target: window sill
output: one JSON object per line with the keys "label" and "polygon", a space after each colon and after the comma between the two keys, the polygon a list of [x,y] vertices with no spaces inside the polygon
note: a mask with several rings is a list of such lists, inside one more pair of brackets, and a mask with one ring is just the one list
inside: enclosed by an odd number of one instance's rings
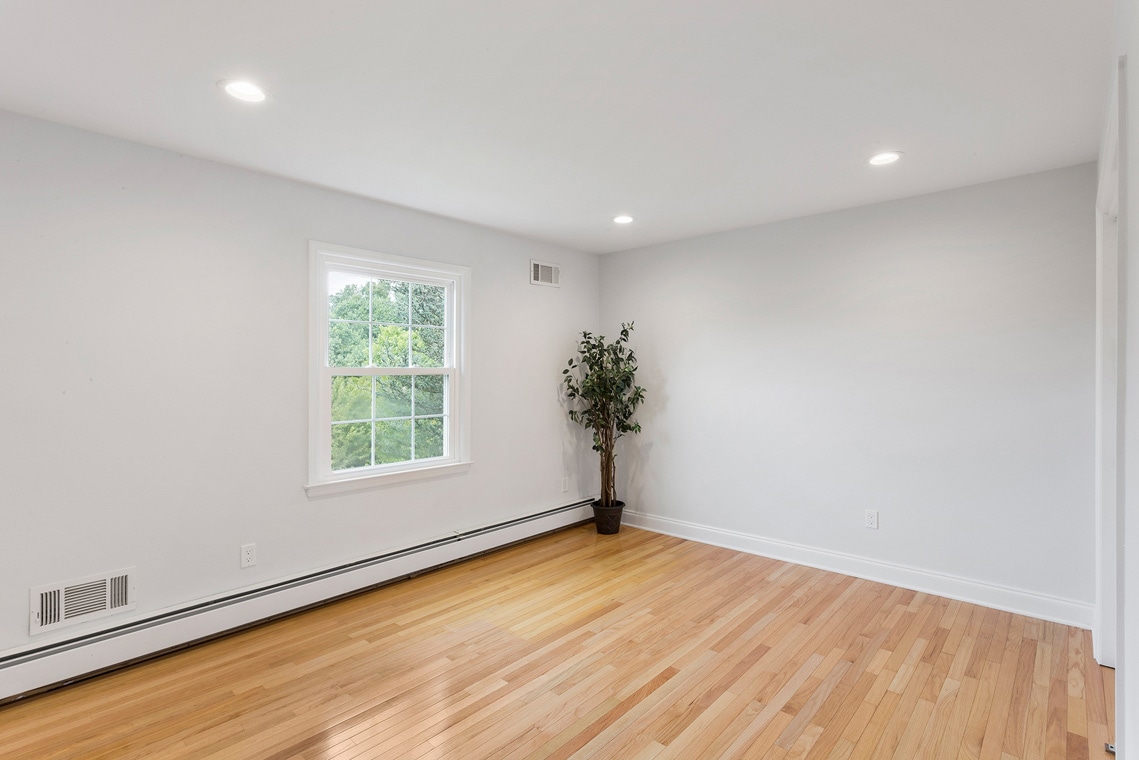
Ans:
{"label": "window sill", "polygon": [[466,473],[471,465],[471,461],[465,461],[432,466],[364,476],[313,484],[306,484],[304,488],[309,498],[315,498],[367,490],[408,482]]}

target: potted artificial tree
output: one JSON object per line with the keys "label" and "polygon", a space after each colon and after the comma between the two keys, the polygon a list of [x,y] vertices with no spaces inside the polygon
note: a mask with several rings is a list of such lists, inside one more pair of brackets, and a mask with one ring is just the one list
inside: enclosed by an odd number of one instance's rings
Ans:
{"label": "potted artificial tree", "polygon": [[624,502],[616,500],[615,491],[615,443],[625,433],[640,433],[640,424],[632,421],[634,412],[644,399],[644,389],[635,384],[636,362],[634,353],[627,345],[634,323],[622,324],[619,337],[611,343],[606,342],[604,336],[583,332],[576,359],[570,359],[567,368],[563,370],[564,382],[571,407],[569,413],[570,419],[593,431],[593,449],[600,454],[601,491],[599,499],[593,503],[597,532],[601,534],[616,534],[619,530]]}

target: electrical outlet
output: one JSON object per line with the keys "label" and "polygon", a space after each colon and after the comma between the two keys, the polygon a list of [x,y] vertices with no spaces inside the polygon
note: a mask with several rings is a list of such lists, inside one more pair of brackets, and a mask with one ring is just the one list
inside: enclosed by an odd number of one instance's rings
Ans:
{"label": "electrical outlet", "polygon": [[241,546],[240,565],[243,568],[254,566],[256,563],[256,544],[247,544]]}
{"label": "electrical outlet", "polygon": [[568,492],[568,476],[563,475],[561,483],[561,489],[562,493]]}
{"label": "electrical outlet", "polygon": [[869,529],[879,529],[879,514],[878,510],[866,509],[865,512],[865,527]]}

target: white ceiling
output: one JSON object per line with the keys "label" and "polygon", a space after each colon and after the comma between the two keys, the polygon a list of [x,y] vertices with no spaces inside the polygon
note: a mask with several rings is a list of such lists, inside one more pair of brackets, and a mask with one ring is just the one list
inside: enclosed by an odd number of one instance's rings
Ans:
{"label": "white ceiling", "polygon": [[[1111,62],[1112,0],[355,0],[0,0],[0,108],[474,222],[584,251],[606,252],[1081,163],[1096,159]],[[233,101],[214,86],[219,79],[251,77],[271,93],[260,107]],[[905,151],[905,160],[889,168],[870,168],[863,159],[885,147]],[[610,222],[617,213],[631,213],[638,221],[623,228]]]}

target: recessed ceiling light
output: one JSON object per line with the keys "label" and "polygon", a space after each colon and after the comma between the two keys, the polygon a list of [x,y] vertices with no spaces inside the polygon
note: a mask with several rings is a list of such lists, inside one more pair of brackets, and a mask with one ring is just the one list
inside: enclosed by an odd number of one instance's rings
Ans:
{"label": "recessed ceiling light", "polygon": [[879,166],[891,164],[899,160],[903,154],[896,151],[885,151],[877,154],[867,159],[868,163],[875,166]]}
{"label": "recessed ceiling light", "polygon": [[244,80],[223,80],[217,83],[225,92],[235,98],[249,102],[260,102],[266,99],[266,92],[251,82]]}
{"label": "recessed ceiling light", "polygon": [[634,221],[634,217],[627,215],[614,216],[612,222],[619,224],[628,224]]}

